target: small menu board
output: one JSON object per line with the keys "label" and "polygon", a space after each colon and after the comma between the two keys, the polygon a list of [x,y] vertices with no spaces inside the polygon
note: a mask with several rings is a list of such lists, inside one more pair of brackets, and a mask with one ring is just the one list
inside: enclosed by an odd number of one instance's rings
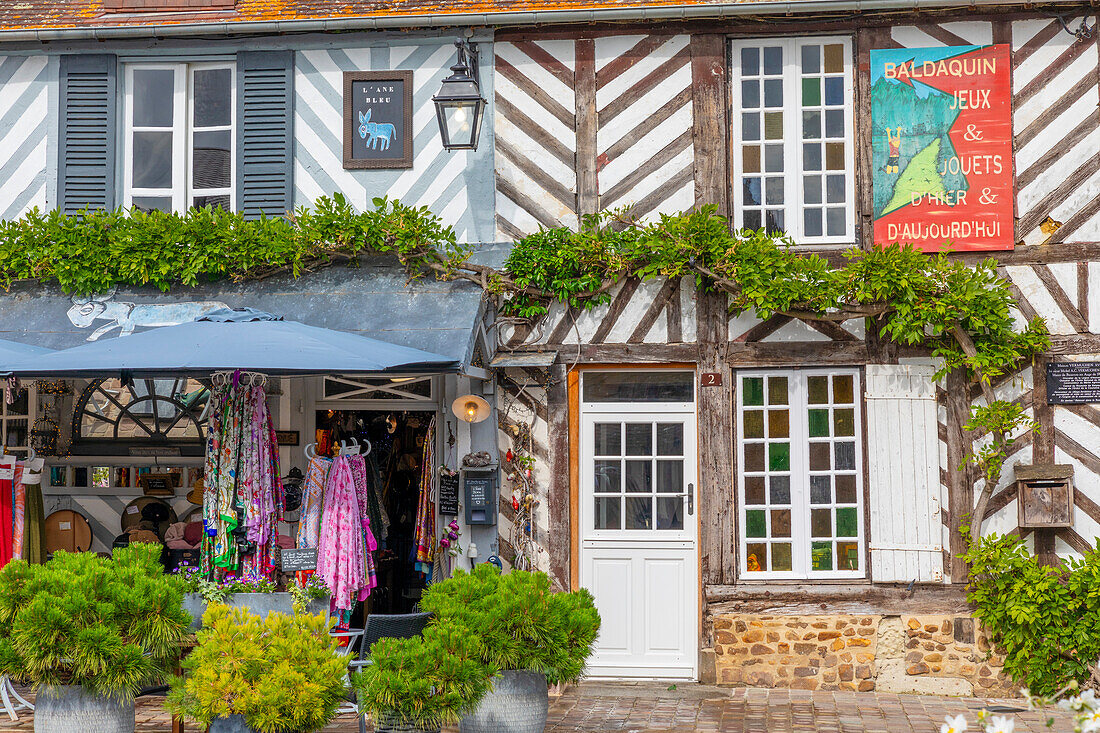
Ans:
{"label": "small menu board", "polygon": [[282,571],[287,573],[299,571],[311,570],[315,570],[317,565],[317,556],[318,552],[316,548],[300,548],[296,549],[284,548],[281,551],[281,561]]}
{"label": "small menu board", "polygon": [[453,474],[441,474],[439,482],[438,495],[440,513],[446,515],[457,515],[459,512],[459,502],[460,476],[457,472]]}
{"label": "small menu board", "polygon": [[1079,362],[1052,362],[1047,365],[1047,404],[1077,404],[1100,403],[1100,362],[1083,361]]}

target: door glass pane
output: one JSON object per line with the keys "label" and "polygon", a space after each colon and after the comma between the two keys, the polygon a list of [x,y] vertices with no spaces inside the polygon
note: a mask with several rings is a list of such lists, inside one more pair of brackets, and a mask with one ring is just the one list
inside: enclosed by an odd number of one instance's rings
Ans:
{"label": "door glass pane", "polygon": [[791,537],[791,509],[771,510],[771,537]]}
{"label": "door glass pane", "polygon": [[595,529],[621,529],[620,505],[621,499],[618,496],[614,497],[597,497],[594,499],[595,505]]}
{"label": "door glass pane", "polygon": [[830,480],[830,476],[810,476],[810,500],[811,504],[830,504],[832,499],[831,493]]}
{"label": "door glass pane", "polygon": [[173,101],[175,72],[170,69],[133,69],[133,126],[138,127],[173,127]]}
{"label": "door glass pane", "polygon": [[744,470],[752,472],[759,472],[764,470],[764,444],[756,443],[758,444],[746,444],[744,447]]}
{"label": "door glass pane", "polygon": [[620,461],[616,460],[596,460],[594,467],[595,478],[594,485],[595,492],[600,493],[617,493],[621,491],[621,468]]}
{"label": "door glass pane", "polygon": [[133,187],[138,188],[172,188],[172,131],[163,132],[133,132]]}
{"label": "door glass pane", "polygon": [[761,406],[764,404],[763,383],[763,379],[759,377],[751,377],[742,380],[743,394],[743,403],[747,406]]}
{"label": "door glass pane", "polygon": [[624,370],[612,372],[587,372],[583,378],[583,402],[691,402],[694,398],[694,373],[665,370],[650,372],[635,372]]}
{"label": "door glass pane", "polygon": [[196,131],[193,137],[192,185],[197,189],[228,188],[231,184],[231,140],[232,132],[228,130],[220,131]]}
{"label": "door glass pane", "polygon": [[746,547],[746,568],[748,572],[759,572],[767,570],[767,544],[763,543],[749,543]]}
{"label": "door glass pane", "polygon": [[768,438],[790,438],[789,410],[770,410],[768,414],[769,419]]}
{"label": "door glass pane", "polygon": [[762,410],[745,410],[742,417],[743,429],[743,437],[747,439],[756,439],[764,437],[764,414]]}
{"label": "door glass pane", "polygon": [[832,509],[811,509],[811,536],[816,537],[832,537]]}
{"label": "door glass pane", "polygon": [[594,426],[595,448],[595,455],[610,456],[616,456],[621,455],[621,425],[618,423],[596,423]]}
{"label": "door glass pane", "polygon": [[652,510],[653,500],[649,497],[629,497],[625,499],[626,505],[626,512],[624,529],[631,530],[644,530],[652,528]]}
{"label": "door glass pane", "polygon": [[769,479],[769,497],[771,505],[786,505],[791,503],[790,476],[771,476]]}
{"label": "door glass pane", "polygon": [[683,493],[683,460],[657,460],[657,493]]}
{"label": "door glass pane", "polygon": [[232,73],[229,68],[223,69],[203,69],[194,71],[194,127],[227,126],[231,124],[231,95]]}
{"label": "door glass pane", "polygon": [[767,537],[767,525],[766,512],[763,510],[746,510],[746,536],[753,538]]}
{"label": "door glass pane", "polygon": [[820,542],[814,541],[811,546],[811,569],[817,571],[827,571],[833,569],[832,556],[832,542]]}
{"label": "door glass pane", "polygon": [[765,504],[765,478],[762,476],[752,476],[744,478],[745,486],[745,503],[748,505],[760,505]]}
{"label": "door glass pane", "polygon": [[684,528],[683,517],[683,499],[679,497],[657,497],[657,529],[674,530],[681,530]]}
{"label": "door glass pane", "polygon": [[771,443],[768,450],[770,471],[790,471],[790,447],[789,443]]}
{"label": "door glass pane", "polygon": [[682,423],[658,423],[656,428],[657,432],[657,455],[666,456],[683,456],[683,430],[684,428]]}
{"label": "door glass pane", "polygon": [[855,542],[836,542],[837,558],[837,569],[842,570],[859,570],[859,559],[858,544]]}
{"label": "door glass pane", "polygon": [[835,477],[836,485],[837,503],[856,503],[856,479],[855,475],[839,475]]}
{"label": "door glass pane", "polygon": [[629,423],[625,425],[626,431],[626,450],[624,454],[634,456],[647,456],[652,455],[652,435],[653,427],[651,423]]}
{"label": "door glass pane", "polygon": [[629,460],[626,463],[626,472],[625,491],[633,493],[648,493],[652,491],[652,462],[647,460],[645,461]]}
{"label": "door glass pane", "polygon": [[791,545],[787,543],[774,543],[771,545],[772,555],[772,561],[771,570],[779,572],[784,571],[788,572],[792,570],[792,552]]}

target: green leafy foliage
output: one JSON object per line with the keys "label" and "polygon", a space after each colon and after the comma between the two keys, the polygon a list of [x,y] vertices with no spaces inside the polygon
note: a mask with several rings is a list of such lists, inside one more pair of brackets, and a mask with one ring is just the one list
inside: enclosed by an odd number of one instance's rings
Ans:
{"label": "green leafy foliage", "polygon": [[290,616],[272,612],[264,619],[243,609],[230,608],[222,604],[211,604],[203,616],[203,629],[197,633],[198,645],[182,663],[186,676],[173,678],[167,706],[174,713],[185,715],[207,726],[215,718],[243,715],[248,726],[262,733],[284,733],[319,730],[332,720],[346,693],[344,678],[347,671],[347,658],[341,655],[335,639],[328,634],[330,624],[323,614]]}
{"label": "green leafy foliage", "polygon": [[478,638],[448,619],[427,626],[421,637],[379,640],[371,648],[372,663],[353,676],[352,683],[357,692],[360,708],[380,718],[415,724],[421,727],[433,727],[457,722],[462,716],[474,710],[490,688],[496,669],[481,660]]}
{"label": "green leafy foliage", "polygon": [[[517,289],[505,305],[507,312],[526,317],[542,314],[553,299],[585,308],[608,302],[611,284],[626,275],[641,278],[694,276],[700,286],[728,291],[734,312],[750,311],[762,319],[781,312],[808,319],[871,316],[882,335],[899,344],[927,346],[944,361],[942,373],[961,367],[990,380],[1050,346],[1045,323],[1038,318],[1018,329],[1009,309],[1014,305],[1007,283],[996,275],[996,264],[991,259],[971,267],[944,254],[929,255],[908,246],[893,245],[866,250],[853,248],[842,254],[847,262],[838,267],[818,255],[799,253],[788,238],[747,230],[731,235],[726,220],[708,206],[698,211],[663,216],[651,225],[633,222],[620,211],[587,217],[577,233],[563,228],[540,231],[517,242],[506,261],[506,275]],[[952,333],[959,326],[973,342],[976,354],[968,355]]]}
{"label": "green leafy foliage", "polygon": [[[1049,346],[1049,335],[1041,318],[1019,327],[1011,315],[1013,300],[992,259],[971,267],[944,254],[930,255],[900,245],[844,252],[842,263],[798,252],[787,237],[747,230],[731,235],[728,222],[712,205],[642,224],[620,210],[585,217],[578,232],[564,227],[538,231],[516,242],[501,271],[471,261],[472,247],[457,243],[454,231],[424,207],[409,207],[385,198],[373,199],[373,210],[359,212],[339,193],[315,200],[312,210],[301,206],[290,218],[245,219],[241,214],[206,208],[179,213],[92,210],[76,216],[33,210],[17,221],[0,222],[0,285],[32,278],[58,281],[68,293],[102,292],[117,284],[150,285],[166,291],[174,285],[192,286],[205,280],[260,278],[283,272],[297,275],[333,263],[357,264],[365,254],[394,253],[414,278],[428,274],[441,279],[466,278],[500,297],[505,314],[530,318],[543,314],[553,300],[586,309],[608,302],[615,284],[625,276],[643,279],[693,277],[700,288],[728,292],[732,311],[750,311],[762,319],[779,312],[801,318],[846,320],[867,315],[882,335],[899,344],[926,346],[944,360],[943,373],[961,367],[989,381]],[[973,344],[969,354],[955,334],[959,328]]]}
{"label": "green leafy foliage", "polygon": [[1028,417],[1021,405],[1016,402],[997,400],[987,405],[972,405],[970,420],[963,426],[965,430],[982,434],[989,434],[990,440],[968,454],[967,461],[978,468],[988,486],[995,487],[1000,481],[1003,465],[1008,455],[1009,450],[1021,433],[1039,429],[1038,423]]}
{"label": "green leafy foliage", "polygon": [[477,640],[482,662],[501,670],[527,670],[544,673],[551,682],[573,681],[579,678],[590,655],[600,626],[600,619],[591,594],[584,589],[568,593],[551,593],[549,577],[544,573],[513,570],[505,575],[488,563],[476,567],[472,573],[457,571],[453,578],[429,586],[421,600],[422,609],[433,613],[440,620],[456,624]]}
{"label": "green leafy foliage", "polygon": [[58,552],[43,566],[15,559],[0,571],[0,673],[36,685],[80,684],[93,693],[124,699],[133,697],[142,686],[165,676],[177,654],[190,620],[181,607],[181,592],[177,584],[165,576],[159,560],[162,547],[152,544],[136,544],[115,551],[113,560],[91,554]]}
{"label": "green leafy foliage", "polygon": [[90,211],[69,217],[55,210],[45,213],[33,209],[18,220],[0,222],[0,285],[31,278],[57,281],[66,292],[85,293],[103,292],[118,284],[151,285],[165,292],[173,285],[192,286],[209,279],[261,277],[278,271],[295,274],[336,262],[354,262],[363,254],[394,252],[403,258],[415,256],[421,265],[433,265],[442,272],[468,257],[468,248],[456,243],[454,232],[425,208],[409,207],[384,198],[374,199],[374,210],[358,213],[341,194],[317,199],[312,209],[300,208],[290,217],[247,219],[241,214],[214,208],[193,208],[183,213],[145,212],[136,210]]}
{"label": "green leafy foliage", "polygon": [[1100,656],[1100,548],[1090,551],[1081,559],[1066,559],[1062,567],[1043,567],[1026,549],[1022,540],[1014,535],[989,535],[971,546],[966,556],[970,569],[969,599],[976,607],[975,614],[1004,654],[1006,672],[1036,695],[1053,695],[1070,682],[1097,684],[1100,680],[1095,667]]}

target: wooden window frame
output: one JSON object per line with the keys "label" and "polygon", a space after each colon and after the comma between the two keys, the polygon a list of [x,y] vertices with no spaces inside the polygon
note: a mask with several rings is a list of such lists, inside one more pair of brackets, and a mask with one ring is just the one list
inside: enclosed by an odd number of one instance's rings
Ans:
{"label": "wooden window frame", "polygon": [[[865,478],[863,469],[864,431],[863,377],[859,368],[831,368],[827,369],[790,369],[740,370],[735,373],[736,384],[734,417],[736,421],[736,491],[738,519],[739,580],[744,581],[864,579],[870,577],[866,554],[867,536]],[[861,565],[858,570],[815,571],[811,569],[810,550],[813,540],[810,536],[810,510],[815,506],[820,508],[835,507],[835,485],[831,504],[810,505],[808,448],[809,442],[807,387],[808,376],[850,375],[853,379],[853,391],[855,459],[853,472],[856,482],[857,556]],[[754,539],[766,542],[773,538],[747,538],[747,510],[745,494],[743,403],[744,391],[742,386],[744,378],[784,376],[788,378],[791,459],[790,466],[792,571],[747,571],[747,547]],[[832,541],[836,540],[834,526]]]}
{"label": "wooden window frame", "polygon": [[[849,36],[808,36],[791,38],[736,38],[730,40],[729,104],[730,108],[730,204],[734,229],[742,230],[744,209],[740,184],[744,177],[742,147],[745,142],[742,138],[741,73],[741,48],[783,47],[784,51],[783,86],[783,110],[784,182],[784,231],[799,245],[837,247],[853,245],[857,241],[856,222],[855,117],[856,113],[853,39]],[[803,179],[802,133],[801,48],[806,45],[839,44],[844,46],[844,108],[846,112],[844,123],[845,163],[845,229],[843,235],[828,235],[824,216],[821,236],[807,236],[803,233],[805,225],[802,214],[805,207]],[[823,155],[821,174],[823,178],[827,174]],[[759,144],[763,148],[763,124]],[[823,118],[821,141],[825,142]],[[762,181],[761,200],[764,196],[764,186]],[[825,182],[821,197],[825,198]],[[764,110],[762,97],[760,109]]]}
{"label": "wooden window frame", "polygon": [[[228,61],[182,63],[125,63],[124,68],[123,140],[122,168],[123,174],[123,208],[132,208],[134,197],[153,196],[171,196],[173,211],[182,212],[191,207],[196,195],[220,195],[229,197],[229,209],[234,212],[237,207],[236,185],[238,173],[237,167],[237,72],[235,63]],[[133,136],[136,131],[168,129],[136,127],[133,123],[134,103],[134,70],[157,70],[173,70],[173,167],[171,188],[135,188],[133,184]],[[230,186],[207,189],[194,189],[192,176],[194,149],[194,133],[207,131],[228,131],[230,139]],[[231,72],[230,99],[230,125],[200,127],[193,126],[195,71],[227,69]]]}

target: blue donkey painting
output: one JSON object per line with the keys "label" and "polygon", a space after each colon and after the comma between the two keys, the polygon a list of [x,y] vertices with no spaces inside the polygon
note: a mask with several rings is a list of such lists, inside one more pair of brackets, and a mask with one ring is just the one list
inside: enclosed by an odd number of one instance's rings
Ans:
{"label": "blue donkey painting", "polygon": [[359,112],[359,119],[360,125],[358,129],[360,137],[366,140],[366,145],[370,148],[384,151],[388,149],[392,140],[396,139],[397,132],[395,126],[391,123],[384,123],[370,122],[372,109],[368,108],[366,113]]}

